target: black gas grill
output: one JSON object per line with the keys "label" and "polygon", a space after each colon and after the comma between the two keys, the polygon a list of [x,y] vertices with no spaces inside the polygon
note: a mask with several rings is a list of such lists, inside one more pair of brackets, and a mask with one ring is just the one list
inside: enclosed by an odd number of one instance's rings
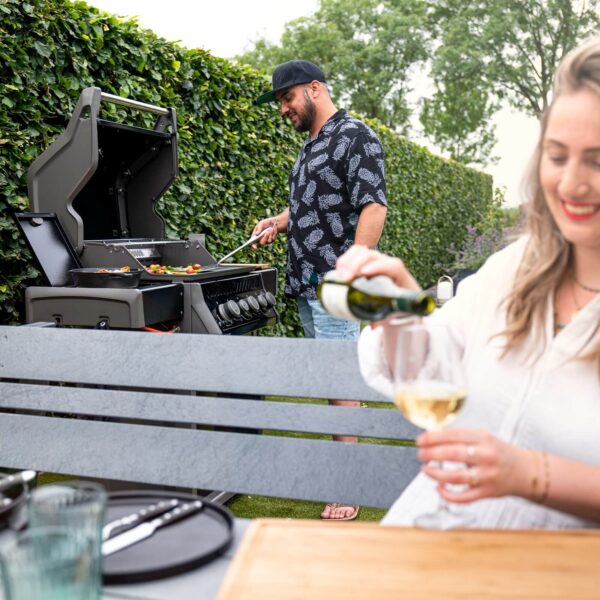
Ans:
{"label": "black gas grill", "polygon": [[[103,93],[99,88],[86,88],[82,93],[65,131],[32,164],[27,175],[31,212],[16,214],[20,227],[49,284],[43,287],[31,287],[26,290],[27,322],[48,321],[67,326],[136,329],[159,326],[164,329],[176,327],[187,333],[246,333],[276,322],[275,298],[277,278],[275,269],[258,269],[253,265],[219,264],[206,248],[203,235],[193,235],[187,240],[165,240],[165,224],[156,204],[175,179],[178,167],[176,119],[175,110],[150,105]],[[125,268],[133,272],[142,271],[137,287],[120,286],[114,276],[112,286],[75,287],[69,271],[86,267],[112,270]],[[153,129],[117,123],[99,118],[101,102],[109,102],[157,115]],[[147,271],[150,264],[181,266],[200,264],[203,268],[194,274],[158,274]]]}

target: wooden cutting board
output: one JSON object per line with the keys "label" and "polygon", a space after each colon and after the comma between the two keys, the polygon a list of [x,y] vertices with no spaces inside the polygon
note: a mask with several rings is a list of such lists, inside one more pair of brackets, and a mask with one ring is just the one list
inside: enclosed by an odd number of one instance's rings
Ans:
{"label": "wooden cutting board", "polygon": [[570,600],[600,598],[600,531],[571,531],[567,532],[466,530],[445,532],[383,526],[367,523],[326,523],[313,521],[264,519],[256,521],[251,525],[234,558],[223,583],[217,600],[271,600],[304,599],[347,600],[484,599],[525,598]]}

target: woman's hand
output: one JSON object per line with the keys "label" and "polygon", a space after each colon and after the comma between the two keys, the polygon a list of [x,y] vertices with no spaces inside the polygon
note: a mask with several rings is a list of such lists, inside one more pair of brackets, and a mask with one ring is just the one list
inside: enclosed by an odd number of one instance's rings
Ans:
{"label": "woman's hand", "polygon": [[362,245],[353,245],[348,251],[338,258],[336,265],[336,271],[343,280],[348,281],[360,276],[372,277],[378,275],[385,275],[391,278],[399,287],[418,290],[422,289],[400,259],[386,255]]}
{"label": "woman's hand", "polygon": [[[446,470],[427,464],[422,467],[423,472],[439,483],[438,491],[445,500],[455,503],[466,503],[485,498],[514,495],[531,499],[537,493],[531,481],[539,474],[535,455],[530,451],[510,445],[482,430],[460,429],[449,428],[441,431],[424,433],[417,438],[417,444],[419,448],[418,458],[426,463],[430,461],[464,463],[464,467],[454,470]],[[461,491],[446,488],[445,484],[466,486]]]}

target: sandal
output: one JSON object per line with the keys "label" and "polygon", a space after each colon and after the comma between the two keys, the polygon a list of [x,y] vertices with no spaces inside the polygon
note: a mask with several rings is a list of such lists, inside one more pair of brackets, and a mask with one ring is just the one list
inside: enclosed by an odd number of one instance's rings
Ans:
{"label": "sandal", "polygon": [[332,521],[336,522],[341,521],[348,521],[356,519],[359,513],[360,508],[358,505],[354,505],[339,503],[327,503],[325,506],[330,508],[330,511],[342,507],[347,507],[352,508],[354,512],[350,516],[339,518],[332,517],[326,518],[321,515],[321,520],[326,521]]}

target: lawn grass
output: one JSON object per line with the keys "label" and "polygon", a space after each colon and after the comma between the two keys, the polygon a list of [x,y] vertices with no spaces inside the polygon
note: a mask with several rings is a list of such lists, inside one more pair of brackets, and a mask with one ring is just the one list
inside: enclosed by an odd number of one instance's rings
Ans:
{"label": "lawn grass", "polygon": [[[249,519],[258,518],[283,518],[306,519],[319,519],[324,506],[323,502],[314,502],[285,499],[261,496],[252,496],[238,495],[228,502],[227,506],[236,517]],[[379,521],[384,515],[386,510],[377,508],[361,507],[357,520],[368,521]]]}
{"label": "lawn grass", "polygon": [[36,479],[36,486],[57,483],[67,481],[76,481],[82,479],[82,478],[78,476],[61,474],[46,472],[38,472]]}

